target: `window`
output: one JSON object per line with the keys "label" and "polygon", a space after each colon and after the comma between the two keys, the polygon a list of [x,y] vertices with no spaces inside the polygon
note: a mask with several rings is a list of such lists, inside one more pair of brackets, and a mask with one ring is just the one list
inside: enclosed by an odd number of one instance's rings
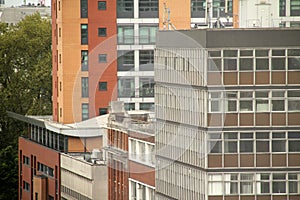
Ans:
{"label": "window", "polygon": [[133,44],[134,42],[134,27],[132,26],[118,26],[118,44]]}
{"label": "window", "polygon": [[253,151],[253,133],[240,133],[240,152],[243,153],[252,153]]}
{"label": "window", "polygon": [[221,110],[221,92],[210,92],[209,95],[210,95],[209,97],[209,101],[210,107],[209,105],[210,111],[211,112],[220,112]]}
{"label": "window", "polygon": [[273,174],[273,180],[272,185],[273,193],[286,193],[286,174],[282,173],[279,174],[275,173],[277,174]]}
{"label": "window", "polygon": [[227,112],[236,112],[237,110],[237,92],[231,91],[230,92],[226,92],[225,110]]}
{"label": "window", "polygon": [[139,95],[141,97],[154,97],[154,79],[152,78],[140,78]]}
{"label": "window", "polygon": [[289,49],[288,52],[288,69],[291,70],[299,70],[300,68],[300,49]]}
{"label": "window", "polygon": [[268,112],[269,110],[269,100],[268,98],[269,92],[265,91],[257,91],[255,92],[256,102],[256,112]]}
{"label": "window", "polygon": [[231,71],[235,70],[233,71],[237,70],[237,59],[235,58],[224,58],[224,70],[227,71]]}
{"label": "window", "polygon": [[30,158],[26,156],[23,156],[23,164],[30,166]]}
{"label": "window", "polygon": [[81,71],[88,71],[88,51],[86,50],[81,50]]}
{"label": "window", "polygon": [[99,82],[99,91],[107,91],[107,82]]}
{"label": "window", "polygon": [[286,16],[286,0],[279,0],[279,16]]}
{"label": "window", "polygon": [[241,174],[240,177],[241,180],[240,185],[240,193],[243,194],[252,194],[253,192],[253,176],[254,178],[253,174]]}
{"label": "window", "polygon": [[240,65],[239,69],[244,71],[245,70],[253,70],[253,58],[240,58],[239,63],[239,67]]}
{"label": "window", "polygon": [[[232,16],[232,0],[227,0],[229,1],[223,0],[213,0],[213,17],[216,18],[219,16],[221,17]],[[225,2],[227,2],[227,12],[226,14],[225,6]]]}
{"label": "window", "polygon": [[104,115],[108,113],[108,109],[106,108],[99,108],[99,116]]}
{"label": "window", "polygon": [[122,78],[118,80],[118,96],[121,97],[134,97],[135,95],[135,89],[134,78]]}
{"label": "window", "polygon": [[291,111],[300,111],[300,90],[295,90],[291,91],[288,91],[288,110]]}
{"label": "window", "polygon": [[222,175],[209,175],[208,178],[208,195],[221,195],[223,194],[223,190],[222,187],[223,189],[222,185],[223,187],[222,180]]}
{"label": "window", "polygon": [[288,176],[288,181],[289,179],[288,184],[289,189],[288,193],[290,194],[294,194],[295,193],[299,194],[300,191],[299,186],[299,182],[300,174],[293,173],[289,173]]}
{"label": "window", "polygon": [[81,97],[83,98],[87,98],[89,96],[88,77],[82,77],[81,80],[81,93],[82,91],[81,95],[82,93]]}
{"label": "window", "polygon": [[23,189],[28,192],[30,191],[30,187],[29,183],[28,183],[25,181],[23,181]]}
{"label": "window", "polygon": [[270,174],[257,174],[257,193],[260,194],[266,194],[270,193]]}
{"label": "window", "polygon": [[224,135],[224,153],[237,153],[237,145],[238,133],[236,132],[225,132]]}
{"label": "window", "polygon": [[222,62],[220,58],[209,58],[208,61],[208,71],[221,71],[222,67]]}
{"label": "window", "polygon": [[238,174],[225,174],[225,194],[238,194]]}
{"label": "window", "polygon": [[139,0],[139,18],[158,18],[158,0]]}
{"label": "window", "polygon": [[140,103],[140,110],[154,110],[154,103]]}
{"label": "window", "polygon": [[140,26],[139,29],[139,43],[142,44],[155,44],[156,40],[156,32],[158,28],[157,26]]}
{"label": "window", "polygon": [[191,17],[194,18],[204,18],[205,16],[206,4],[206,0],[191,0]]}
{"label": "window", "polygon": [[118,71],[133,71],[134,69],[134,51],[118,51],[118,60],[117,58]]}
{"label": "window", "polygon": [[88,0],[80,0],[81,12],[81,18],[87,18],[88,16]]}
{"label": "window", "polygon": [[135,140],[130,139],[129,141],[130,143],[129,155],[131,159],[135,159],[136,157],[137,152],[136,149],[136,145],[137,141]]}
{"label": "window", "polygon": [[87,103],[83,103],[82,106],[82,121],[87,120],[89,117],[89,105]]}
{"label": "window", "polygon": [[135,103],[124,103],[124,107],[126,111],[131,110],[135,110]]}
{"label": "window", "polygon": [[272,70],[285,70],[285,57],[280,58],[276,58],[272,57]]}
{"label": "window", "polygon": [[269,58],[256,58],[256,69],[257,71],[264,70],[269,70]]}
{"label": "window", "polygon": [[217,153],[222,153],[222,146],[221,135],[223,134],[219,133],[209,133],[208,136],[209,142],[208,149],[208,153],[215,154],[215,153],[219,154]]}
{"label": "window", "polygon": [[117,18],[133,18],[134,16],[134,5],[133,0],[117,0]]}
{"label": "window", "polygon": [[98,37],[106,37],[107,35],[107,29],[105,28],[98,28]]}
{"label": "window", "polygon": [[98,57],[98,62],[101,63],[107,63],[107,54],[99,54]]}
{"label": "window", "polygon": [[98,10],[106,10],[107,9],[106,6],[106,1],[98,1]]}
{"label": "window", "polygon": [[256,132],[256,151],[257,153],[266,152],[270,152],[269,137],[269,132]]}
{"label": "window", "polygon": [[84,45],[88,44],[88,25],[86,24],[81,24],[81,44]]}
{"label": "window", "polygon": [[283,91],[272,91],[272,111],[285,111],[285,99],[284,101],[285,92]]}
{"label": "window", "polygon": [[290,0],[290,15],[293,16],[300,16],[300,1],[298,0]]}
{"label": "window", "polygon": [[272,152],[286,152],[286,143],[285,132],[273,132],[272,135]]}
{"label": "window", "polygon": [[152,50],[140,50],[139,53],[139,70],[142,71],[153,71],[154,69],[154,51]]}
{"label": "window", "polygon": [[289,152],[300,152],[300,132],[288,132],[288,140]]}
{"label": "window", "polygon": [[253,93],[251,92],[240,92],[240,111],[242,112],[246,112],[253,111]]}

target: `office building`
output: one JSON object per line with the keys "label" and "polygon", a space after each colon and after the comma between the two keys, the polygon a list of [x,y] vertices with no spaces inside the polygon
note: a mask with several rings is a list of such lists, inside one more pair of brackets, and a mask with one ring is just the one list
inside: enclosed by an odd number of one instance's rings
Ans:
{"label": "office building", "polygon": [[299,105],[300,95],[299,85],[300,65],[300,42],[299,37],[300,29],[211,29],[184,31],[158,31],[155,55],[155,97],[157,125],[155,142],[156,150],[156,199],[204,199],[208,200],[241,199],[273,200],[286,199],[293,200],[300,199],[300,192],[299,188],[300,180],[300,151],[299,147],[300,141],[299,127],[300,123],[300,109]]}

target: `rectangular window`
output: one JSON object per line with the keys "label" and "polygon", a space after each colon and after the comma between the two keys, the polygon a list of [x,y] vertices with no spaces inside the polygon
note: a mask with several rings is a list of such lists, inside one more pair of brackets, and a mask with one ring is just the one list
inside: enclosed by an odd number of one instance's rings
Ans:
{"label": "rectangular window", "polygon": [[235,58],[224,58],[224,70],[227,71],[233,71],[237,70],[237,59]]}
{"label": "rectangular window", "polygon": [[270,146],[269,137],[269,133],[267,132],[256,132],[256,152],[260,153],[261,152],[270,152]]}
{"label": "rectangular window", "polygon": [[290,0],[290,15],[293,16],[300,16],[300,1],[298,0]]}
{"label": "rectangular window", "polygon": [[286,143],[285,132],[273,132],[272,135],[272,152],[286,152]]}
{"label": "rectangular window", "polygon": [[158,26],[157,25],[155,26],[140,26],[139,29],[139,43],[142,44],[155,44],[156,40],[156,31],[158,30]]}
{"label": "rectangular window", "polygon": [[81,71],[88,71],[88,51],[86,50],[82,50],[81,53]]}
{"label": "rectangular window", "polygon": [[225,110],[227,112],[236,112],[237,110],[237,92],[231,91],[230,92],[226,92]]}
{"label": "rectangular window", "polygon": [[222,62],[220,58],[209,58],[208,61],[208,71],[221,71],[222,67]]}
{"label": "rectangular window", "polygon": [[272,91],[272,111],[285,111],[285,92],[281,91]]}
{"label": "rectangular window", "polygon": [[300,111],[300,90],[295,90],[291,91],[288,91],[288,110],[291,111]]}
{"label": "rectangular window", "polygon": [[99,54],[98,57],[98,62],[101,63],[107,63],[107,54]]}
{"label": "rectangular window", "polygon": [[209,142],[208,149],[208,153],[215,154],[215,153],[217,154],[222,153],[222,146],[221,135],[223,134],[219,133],[210,133],[208,134]]}
{"label": "rectangular window", "polygon": [[154,103],[140,103],[140,110],[154,110],[154,109],[153,106],[154,108]]}
{"label": "rectangular window", "polygon": [[88,77],[82,77],[81,80],[81,93],[82,91],[81,95],[82,93],[81,97],[83,98],[87,98],[89,96]]}
{"label": "rectangular window", "polygon": [[134,78],[120,78],[118,81],[118,97],[135,97],[135,89]]}
{"label": "rectangular window", "polygon": [[107,82],[99,82],[99,91],[107,91]]}
{"label": "rectangular window", "polygon": [[106,10],[107,9],[106,5],[106,1],[98,1],[98,10]]}
{"label": "rectangular window", "polygon": [[257,193],[260,194],[266,194],[270,193],[270,174],[257,174]]}
{"label": "rectangular window", "polygon": [[288,176],[288,186],[289,190],[288,193],[291,194],[295,194],[295,193],[299,194],[300,190],[299,185],[300,181],[299,183],[300,174],[293,173],[289,173]]}
{"label": "rectangular window", "polygon": [[227,174],[223,175],[225,176],[225,194],[232,194],[230,195],[234,194],[238,194],[238,174]]}
{"label": "rectangular window", "polygon": [[209,112],[220,112],[221,110],[221,92],[210,92],[209,95]]}
{"label": "rectangular window", "polygon": [[142,71],[154,71],[154,51],[152,50],[140,50],[139,53],[139,70]]}
{"label": "rectangular window", "polygon": [[106,37],[107,35],[107,28],[98,28],[98,37]]}
{"label": "rectangular window", "polygon": [[118,44],[134,44],[134,27],[132,26],[118,26]]}
{"label": "rectangular window", "polygon": [[253,133],[240,133],[240,152],[243,153],[252,153],[253,151]]}
{"label": "rectangular window", "polygon": [[288,60],[288,69],[291,70],[299,70],[300,68],[300,56],[298,57],[289,57]]}
{"label": "rectangular window", "polygon": [[81,24],[81,44],[84,45],[88,44],[88,25],[86,24]]}
{"label": "rectangular window", "polygon": [[126,111],[131,110],[135,110],[135,103],[124,103],[124,107]]}
{"label": "rectangular window", "polygon": [[286,193],[286,174],[282,173],[283,174],[273,174],[273,180],[272,185],[273,193]]}
{"label": "rectangular window", "polygon": [[286,62],[285,63],[286,59],[284,57],[282,58],[276,58],[272,57],[272,70],[285,70],[285,64]]}
{"label": "rectangular window", "polygon": [[240,177],[241,180],[240,185],[240,193],[243,194],[253,194],[253,174],[241,174]]}
{"label": "rectangular window", "polygon": [[191,0],[191,17],[194,18],[203,18],[205,17],[206,5],[206,0]]}
{"label": "rectangular window", "polygon": [[30,184],[25,181],[23,181],[23,189],[28,192],[30,192]]}
{"label": "rectangular window", "polygon": [[257,91],[255,92],[256,106],[256,112],[268,112],[269,110],[269,100],[268,98],[269,92],[263,91]]}
{"label": "rectangular window", "polygon": [[227,132],[225,133],[224,134],[224,153],[237,153],[237,143],[238,133],[234,132]]}
{"label": "rectangular window", "polygon": [[[227,0],[229,1],[223,0],[213,0],[213,17],[215,18],[219,17],[223,17],[232,16],[233,7],[232,0]],[[226,4],[227,1],[227,6]]]}
{"label": "rectangular window", "polygon": [[108,113],[108,109],[106,108],[99,108],[99,116],[104,115]]}
{"label": "rectangular window", "polygon": [[118,71],[133,71],[134,69],[134,51],[118,51],[118,60],[117,58]]}
{"label": "rectangular window", "polygon": [[158,18],[158,0],[139,0],[139,18]]}
{"label": "rectangular window", "polygon": [[30,166],[30,158],[26,156],[23,156],[23,164]]}
{"label": "rectangular window", "polygon": [[253,111],[253,93],[251,92],[240,92],[240,111],[242,112],[246,112]]}
{"label": "rectangular window", "polygon": [[300,132],[288,132],[288,140],[289,152],[300,152]]}
{"label": "rectangular window", "polygon": [[239,61],[239,69],[242,70],[253,70],[253,58],[240,58]]}
{"label": "rectangular window", "polygon": [[88,0],[80,0],[81,12],[81,18],[87,18],[88,16]]}
{"label": "rectangular window", "polygon": [[154,79],[152,78],[140,78],[139,92],[140,92],[139,96],[142,97],[154,97]]}
{"label": "rectangular window", "polygon": [[286,16],[286,0],[279,0],[279,16]]}
{"label": "rectangular window", "polygon": [[269,70],[269,59],[267,58],[256,58],[256,69],[257,71],[264,70]]}
{"label": "rectangular window", "polygon": [[133,18],[134,16],[134,5],[133,0],[117,0],[117,18]]}
{"label": "rectangular window", "polygon": [[89,104],[85,103],[83,103],[82,106],[82,121],[89,119]]}

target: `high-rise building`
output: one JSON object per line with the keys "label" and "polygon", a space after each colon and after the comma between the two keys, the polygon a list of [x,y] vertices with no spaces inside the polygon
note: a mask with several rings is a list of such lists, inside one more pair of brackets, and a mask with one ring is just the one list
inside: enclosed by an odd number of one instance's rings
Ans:
{"label": "high-rise building", "polygon": [[300,199],[300,147],[300,89],[300,42],[299,37],[300,29],[206,29],[186,31],[158,31],[155,55],[155,97],[157,122],[155,143],[156,147],[156,199],[200,199],[207,200],[242,199],[273,200],[286,199],[293,200]]}

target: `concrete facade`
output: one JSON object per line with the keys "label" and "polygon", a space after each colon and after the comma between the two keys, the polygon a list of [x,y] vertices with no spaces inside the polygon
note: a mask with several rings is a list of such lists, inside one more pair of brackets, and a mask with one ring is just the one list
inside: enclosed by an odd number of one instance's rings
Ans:
{"label": "concrete facade", "polygon": [[299,86],[300,56],[300,50],[299,29],[211,29],[187,31],[162,31],[158,33],[155,61],[156,84],[155,93],[157,125],[155,142],[156,148],[156,199],[201,199],[205,200],[244,199],[267,199],[271,200],[284,199],[299,199],[299,167],[300,151],[298,147],[300,138],[299,131],[300,108],[297,103],[300,99]]}

